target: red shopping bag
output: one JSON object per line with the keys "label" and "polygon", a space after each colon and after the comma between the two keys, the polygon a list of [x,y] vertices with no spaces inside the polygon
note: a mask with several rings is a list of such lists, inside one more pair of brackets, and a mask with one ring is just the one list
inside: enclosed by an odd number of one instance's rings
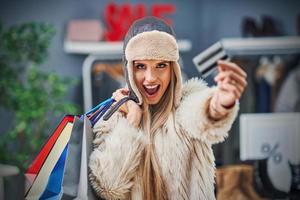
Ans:
{"label": "red shopping bag", "polygon": [[74,116],[70,115],[66,115],[61,121],[56,128],[47,141],[43,146],[41,150],[37,156],[27,170],[25,174],[27,181],[27,188],[31,187],[36,177],[50,152],[61,133],[64,129],[68,123],[73,123],[74,119]]}
{"label": "red shopping bag", "polygon": [[[49,178],[56,164],[59,160],[70,139],[73,127],[73,122],[74,118],[65,117],[66,120],[62,120],[58,127],[59,127],[53,135],[53,138],[51,137],[45,145],[41,152],[39,159],[36,159],[35,165],[33,165],[32,169],[36,169],[38,170],[37,174],[32,174],[32,176],[35,176],[33,182],[30,186],[25,195],[25,199],[40,199],[40,197],[47,186]],[[45,147],[48,147],[48,142],[50,147],[52,145],[51,149]],[[56,141],[54,136],[58,136],[56,139]],[[61,124],[63,128],[61,130]],[[54,145],[53,143],[54,140]]]}

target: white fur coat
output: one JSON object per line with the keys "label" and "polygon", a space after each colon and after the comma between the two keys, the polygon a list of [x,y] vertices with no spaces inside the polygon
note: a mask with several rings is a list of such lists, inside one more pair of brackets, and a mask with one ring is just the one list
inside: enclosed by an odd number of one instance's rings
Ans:
{"label": "white fur coat", "polygon": [[[213,121],[207,118],[207,112],[208,100],[212,95],[215,89],[207,87],[205,83],[197,79],[192,79],[184,85],[181,103],[174,113],[171,113],[167,121],[163,127],[158,130],[154,140],[154,146],[155,150],[161,170],[161,174],[166,186],[168,196],[170,200],[188,199],[195,200],[208,200],[215,199],[214,190],[214,169],[215,171],[214,157],[211,145],[223,141],[227,134],[237,114],[238,108],[238,103],[223,120]],[[140,167],[144,148],[147,143],[147,138],[143,132],[131,126],[121,114],[116,113],[107,121],[99,121],[94,128],[95,135],[94,144],[94,149],[91,155],[89,164],[90,172],[89,176],[92,185],[97,194],[103,198],[108,199],[129,199],[138,200],[142,199],[142,194],[141,171]]]}

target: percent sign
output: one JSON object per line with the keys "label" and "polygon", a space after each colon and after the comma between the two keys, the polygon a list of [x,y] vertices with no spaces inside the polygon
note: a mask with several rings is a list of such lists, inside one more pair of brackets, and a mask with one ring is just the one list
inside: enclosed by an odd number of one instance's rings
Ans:
{"label": "percent sign", "polygon": [[271,146],[271,145],[267,143],[264,143],[261,147],[261,151],[269,157],[272,157],[273,158],[273,162],[277,164],[279,164],[281,162],[282,158],[282,154],[279,152],[277,152],[277,150],[279,146],[278,142],[272,149]]}

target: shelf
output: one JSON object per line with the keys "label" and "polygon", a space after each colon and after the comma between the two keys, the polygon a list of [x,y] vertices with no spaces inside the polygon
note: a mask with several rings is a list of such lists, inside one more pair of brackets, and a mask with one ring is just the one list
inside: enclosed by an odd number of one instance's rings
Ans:
{"label": "shelf", "polygon": [[283,54],[300,53],[300,37],[296,36],[282,36],[280,37],[272,37],[250,38],[229,38],[223,39],[220,41],[222,44],[226,52],[227,50],[229,54],[242,55],[255,55],[278,54]]}
{"label": "shelf", "polygon": [[[66,53],[81,54],[97,54],[110,55],[114,54],[118,55],[122,55],[123,42],[85,42],[69,41],[65,40],[64,45],[64,49]],[[183,39],[185,40],[180,40],[178,41],[179,51],[184,52],[190,51],[192,47],[192,44],[190,40],[189,40]]]}

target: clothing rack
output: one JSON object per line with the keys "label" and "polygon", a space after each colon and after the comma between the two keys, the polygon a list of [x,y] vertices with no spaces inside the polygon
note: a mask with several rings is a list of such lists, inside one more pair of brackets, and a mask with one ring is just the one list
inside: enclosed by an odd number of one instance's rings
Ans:
{"label": "clothing rack", "polygon": [[118,60],[121,61],[122,57],[121,55],[117,54],[94,54],[90,54],[84,61],[82,70],[83,78],[83,86],[84,106],[84,112],[86,112],[92,108],[93,107],[92,102],[92,80],[91,73],[93,65],[95,62],[100,60],[105,61],[110,61],[108,60],[114,61]]}

